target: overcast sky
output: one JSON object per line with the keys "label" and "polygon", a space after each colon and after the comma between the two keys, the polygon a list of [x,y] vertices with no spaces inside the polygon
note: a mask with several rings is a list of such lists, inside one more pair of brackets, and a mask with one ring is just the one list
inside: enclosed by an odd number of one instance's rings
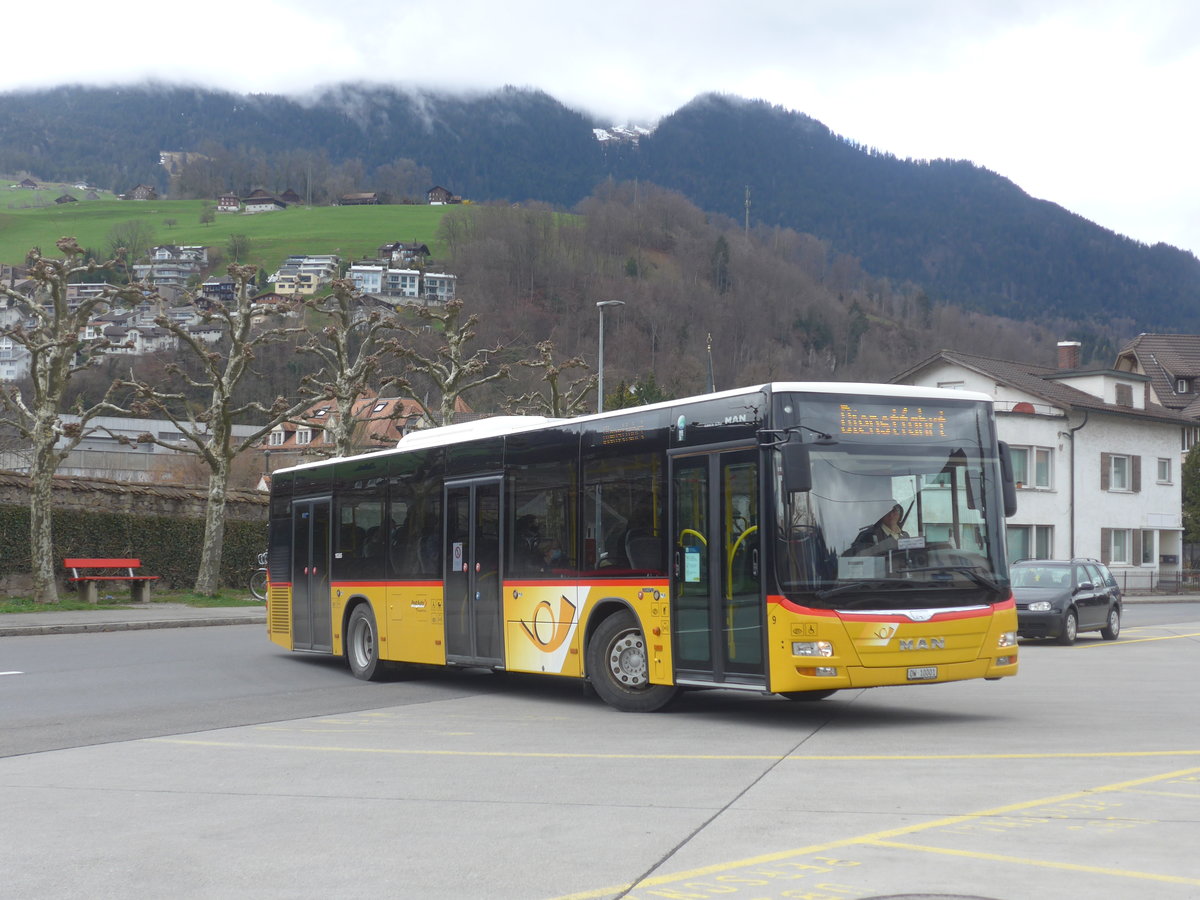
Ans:
{"label": "overcast sky", "polygon": [[613,123],[652,123],[702,92],[714,91],[766,100],[809,115],[850,139],[903,157],[968,159],[1004,175],[1035,197],[1051,200],[1096,222],[1146,243],[1166,242],[1200,254],[1200,178],[1195,161],[1200,123],[1195,100],[1200,83],[1200,3],[1188,0],[1066,2],[1062,0],[610,0],[585,5],[565,0],[359,0],[346,6],[321,0],[212,0],[200,7],[130,0],[107,12],[80,0],[61,0],[42,39],[8,40],[0,73],[0,90],[74,82],[108,84],[151,78],[250,92],[298,93],[318,85],[353,79],[429,88],[490,89],[508,84],[542,89],[562,102]]}

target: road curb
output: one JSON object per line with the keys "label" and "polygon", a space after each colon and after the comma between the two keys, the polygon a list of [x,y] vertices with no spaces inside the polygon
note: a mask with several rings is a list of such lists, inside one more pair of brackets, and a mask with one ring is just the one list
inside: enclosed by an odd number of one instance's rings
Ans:
{"label": "road curb", "polygon": [[259,616],[230,616],[220,617],[106,622],[15,625],[0,625],[0,637],[15,636],[88,633],[214,626],[265,624],[266,618],[265,613]]}

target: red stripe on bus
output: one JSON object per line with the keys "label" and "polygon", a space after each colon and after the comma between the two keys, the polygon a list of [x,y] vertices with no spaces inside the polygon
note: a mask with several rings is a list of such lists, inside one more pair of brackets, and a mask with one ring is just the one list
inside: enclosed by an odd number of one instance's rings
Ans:
{"label": "red stripe on bus", "polygon": [[[811,616],[838,617],[844,619],[863,619],[873,621],[908,621],[908,617],[901,614],[891,615],[886,612],[880,611],[861,613],[850,611],[841,611],[805,607],[779,595],[768,595],[768,603],[774,603],[792,612]],[[971,618],[990,615],[995,612],[1014,608],[1015,602],[1011,595],[1006,600],[990,605],[983,609],[969,610],[961,610],[945,613],[934,612],[931,620],[944,621],[963,618]]]}

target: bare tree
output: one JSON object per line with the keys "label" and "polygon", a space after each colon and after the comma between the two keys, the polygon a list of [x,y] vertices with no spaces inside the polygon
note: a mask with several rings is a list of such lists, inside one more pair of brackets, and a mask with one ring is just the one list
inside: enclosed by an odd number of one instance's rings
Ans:
{"label": "bare tree", "polygon": [[[578,356],[556,364],[553,359],[554,343],[549,340],[537,343],[538,358],[529,360],[521,360],[517,365],[542,371],[541,380],[547,385],[545,390],[535,390],[516,397],[507,398],[509,408],[515,411],[542,414],[556,418],[571,417],[590,411],[592,395],[597,385],[597,375],[590,372],[590,367]],[[582,369],[585,374],[564,386],[560,382],[563,373],[574,369]]]}
{"label": "bare tree", "polygon": [[363,422],[352,417],[355,401],[371,395],[371,384],[379,378],[384,355],[398,346],[395,337],[403,328],[394,311],[369,307],[352,283],[345,280],[334,280],[330,296],[310,302],[309,307],[328,319],[328,323],[298,350],[315,354],[325,365],[318,375],[305,377],[301,383],[301,393],[310,399],[323,398],[330,400],[336,409],[335,414],[324,418],[321,423],[307,423],[324,430],[337,456],[347,456],[362,450],[356,440],[356,431]]}
{"label": "bare tree", "polygon": [[[279,396],[270,408],[257,401],[235,402],[236,388],[252,373],[256,347],[298,333],[302,327],[257,327],[264,314],[250,302],[257,267],[232,265],[227,270],[236,283],[236,298],[234,304],[193,304],[203,321],[218,324],[223,332],[223,350],[209,343],[185,324],[163,315],[155,323],[171,332],[199,363],[199,373],[189,373],[180,363],[170,363],[166,372],[207,397],[203,409],[188,404],[186,391],[167,391],[163,386],[134,378],[124,383],[136,393],[129,411],[136,415],[167,418],[182,433],[183,443],[168,443],[149,433],[139,436],[139,442],[156,444],[198,456],[210,472],[201,561],[194,590],[209,596],[218,590],[227,495],[233,460],[257,443],[278,424],[294,417],[311,402],[307,397],[290,402]],[[261,417],[252,432],[235,438],[233,423],[254,414]]]}
{"label": "bare tree", "polygon": [[[461,399],[468,391],[509,376],[507,364],[492,371],[489,357],[499,351],[500,347],[476,350],[468,355],[468,346],[476,335],[474,327],[479,318],[473,313],[462,321],[463,301],[455,299],[447,302],[440,310],[429,307],[417,307],[417,315],[441,333],[442,343],[434,352],[424,352],[414,344],[396,345],[396,353],[408,362],[405,373],[394,381],[397,390],[420,406],[424,420],[431,426],[449,425]],[[427,393],[422,390],[423,382],[433,389],[438,399],[436,405],[429,402]],[[414,337],[419,336],[417,332],[409,330]]]}
{"label": "bare tree", "polygon": [[63,422],[63,399],[74,377],[91,366],[112,343],[103,339],[85,342],[81,337],[96,309],[133,299],[129,289],[113,286],[76,301],[68,298],[68,285],[74,276],[86,275],[88,281],[96,281],[96,273],[113,269],[119,261],[79,263],[84,253],[74,238],[61,238],[56,245],[65,258],[51,260],[31,251],[29,277],[36,286],[32,297],[0,284],[0,295],[7,298],[12,321],[0,328],[0,335],[28,352],[30,379],[26,390],[13,386],[0,394],[0,425],[11,427],[30,445],[30,530],[33,594],[36,602],[57,603],[58,597],[54,566],[52,523],[52,485],[56,469],[83,437],[88,420],[110,408],[106,398],[85,408],[81,406],[74,411],[76,422]]}

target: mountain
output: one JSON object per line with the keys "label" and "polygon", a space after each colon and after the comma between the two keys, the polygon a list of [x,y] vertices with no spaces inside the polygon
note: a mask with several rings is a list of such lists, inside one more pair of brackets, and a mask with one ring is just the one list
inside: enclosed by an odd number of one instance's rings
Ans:
{"label": "mountain", "polygon": [[1060,315],[1070,318],[1132,319],[1138,331],[1200,329],[1200,263],[1192,254],[1161,244],[1149,247],[1101,227],[1048,201],[1034,199],[1006,178],[965,161],[911,161],[857,147],[809,117],[762,103],[712,95],[699,98],[665,119],[631,151],[622,153],[624,172],[682,192],[702,208],[741,219],[749,187],[752,223],[792,227],[827,239],[839,250],[857,256],[869,272],[924,285],[934,298],[1018,319]]}
{"label": "mountain", "polygon": [[638,179],[680,191],[704,210],[742,221],[748,189],[752,226],[786,226],[819,236],[878,276],[922,285],[931,299],[1014,318],[1118,321],[1121,331],[1200,331],[1200,264],[1192,254],[1161,244],[1150,247],[1121,236],[1051,203],[1031,198],[1008,179],[968,162],[904,160],[855,145],[810,117],[758,101],[715,95],[699,97],[633,140],[597,140],[596,123],[541,92],[509,88],[469,96],[344,84],[306,98],[248,95],[160,85],[129,88],[70,87],[0,94],[0,171],[48,180],[85,180],[120,191],[141,181],[168,187],[158,156],[161,150],[198,150],[218,145],[273,160],[298,151],[321,154],[333,163],[360,160],[364,190],[376,168],[406,158],[426,168],[435,182],[477,202],[539,200],[568,209],[590,194],[600,181]]}

